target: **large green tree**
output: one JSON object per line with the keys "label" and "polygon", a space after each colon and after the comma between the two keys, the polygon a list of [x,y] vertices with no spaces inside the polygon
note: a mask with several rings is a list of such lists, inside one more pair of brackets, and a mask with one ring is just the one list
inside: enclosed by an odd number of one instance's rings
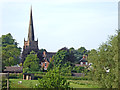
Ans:
{"label": "large green tree", "polygon": [[2,47],[2,68],[3,70],[5,66],[10,66],[18,64],[20,59],[19,57],[20,55],[21,49],[22,48],[18,47],[18,44],[15,39],[13,39],[12,35],[9,33],[5,35],[2,35],[2,37],[0,37],[1,41],[2,39],[2,44],[1,42],[2,46],[1,44],[0,47]]}
{"label": "large green tree", "polygon": [[69,51],[70,51],[72,56],[74,56],[74,62],[77,63],[82,59],[83,55],[88,55],[89,51],[89,49],[88,51],[85,47],[81,47],[76,50],[72,47],[72,48],[69,49]]}
{"label": "large green tree", "polygon": [[67,62],[69,57],[69,53],[67,48],[63,48],[61,49],[56,53],[57,54],[52,57],[54,61],[54,65],[56,66],[60,66],[60,67]]}
{"label": "large green tree", "polygon": [[39,71],[40,68],[39,63],[39,58],[38,58],[36,53],[33,51],[31,51],[29,55],[28,54],[24,62],[23,67],[23,73],[27,73],[37,71]]}
{"label": "large green tree", "polygon": [[89,60],[89,62],[92,62],[92,67],[93,69],[91,71],[92,76],[95,81],[97,81],[102,88],[118,88],[118,35],[113,35],[115,36],[110,36],[108,40],[108,42],[107,40],[104,44],[103,42],[98,49],[99,50],[91,50],[91,51],[88,56]]}

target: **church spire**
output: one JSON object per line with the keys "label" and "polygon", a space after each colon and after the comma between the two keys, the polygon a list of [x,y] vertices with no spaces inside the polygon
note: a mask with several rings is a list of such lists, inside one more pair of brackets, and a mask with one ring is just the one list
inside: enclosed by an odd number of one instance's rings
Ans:
{"label": "church spire", "polygon": [[31,7],[30,17],[29,26],[28,39],[30,41],[34,41],[34,29],[33,24],[32,11],[32,5]]}

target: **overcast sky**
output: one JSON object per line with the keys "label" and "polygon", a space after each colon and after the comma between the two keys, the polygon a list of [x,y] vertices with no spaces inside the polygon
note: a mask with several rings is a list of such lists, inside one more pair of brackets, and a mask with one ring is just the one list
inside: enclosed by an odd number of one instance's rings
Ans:
{"label": "overcast sky", "polygon": [[77,49],[82,46],[89,50],[98,48],[101,43],[106,41],[108,39],[108,35],[114,35],[118,27],[118,4],[117,0],[58,0],[32,0],[29,2],[26,0],[17,1],[13,0],[1,0],[0,5],[0,29],[1,31],[0,36],[4,34],[11,33],[12,35],[16,40],[19,44],[19,46],[23,48],[24,41],[24,37],[26,41],[27,40],[28,34],[28,30],[30,15],[30,8],[32,4],[33,19],[35,38],[36,41],[38,37],[39,47],[39,49],[43,48],[50,52],[55,52],[59,49],[63,47],[69,47],[67,48],[73,47]]}

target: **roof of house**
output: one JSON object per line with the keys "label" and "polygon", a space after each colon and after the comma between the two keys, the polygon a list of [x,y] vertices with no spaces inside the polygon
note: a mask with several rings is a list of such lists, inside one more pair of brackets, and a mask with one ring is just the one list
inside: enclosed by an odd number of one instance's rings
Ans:
{"label": "roof of house", "polygon": [[49,59],[46,58],[41,61],[42,63],[47,61],[48,62],[50,63]]}
{"label": "roof of house", "polygon": [[7,69],[4,69],[4,72],[22,72],[23,70],[23,66],[19,67],[15,66],[9,66],[5,67]]}
{"label": "roof of house", "polygon": [[51,57],[57,53],[55,52],[47,52],[46,57],[47,55],[48,60],[50,58],[53,58]]}

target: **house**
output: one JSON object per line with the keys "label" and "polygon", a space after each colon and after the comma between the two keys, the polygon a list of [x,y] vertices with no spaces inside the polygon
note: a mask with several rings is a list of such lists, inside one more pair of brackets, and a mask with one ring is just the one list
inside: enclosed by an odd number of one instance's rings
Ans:
{"label": "house", "polygon": [[43,51],[43,60],[41,62],[41,68],[43,69],[44,67],[44,70],[48,70],[47,69],[51,60],[52,56],[56,54],[57,53],[51,52],[49,52]]}
{"label": "house", "polygon": [[79,64],[75,64],[75,66],[89,66],[89,64],[87,60],[86,61],[87,57],[88,56],[83,55],[83,57],[79,62]]}
{"label": "house", "polygon": [[83,55],[83,57],[79,62],[80,65],[82,66],[86,65],[87,67],[89,65],[87,59],[86,61],[87,57],[88,56]]}

